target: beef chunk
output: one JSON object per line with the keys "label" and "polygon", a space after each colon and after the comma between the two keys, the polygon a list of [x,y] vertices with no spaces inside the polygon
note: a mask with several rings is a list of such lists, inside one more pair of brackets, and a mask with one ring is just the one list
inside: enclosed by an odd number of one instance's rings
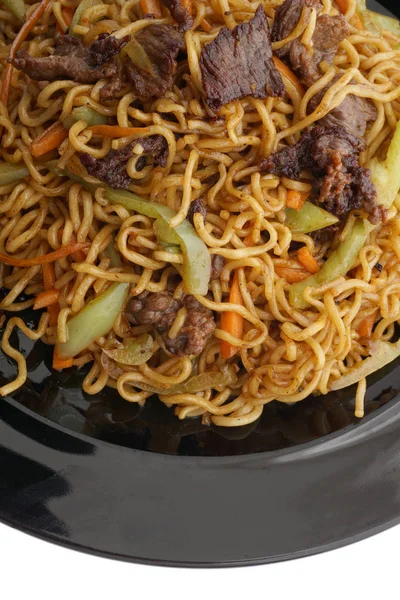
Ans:
{"label": "beef chunk", "polygon": [[60,35],[56,41],[54,55],[45,57],[36,58],[31,56],[24,50],[18,51],[12,62],[15,67],[23,71],[32,79],[41,81],[45,80],[50,81],[61,79],[70,79],[82,83],[96,83],[99,79],[115,77],[118,70],[117,65],[112,60],[129,40],[131,36],[125,36],[119,39],[107,34],[101,34],[98,39],[94,41],[92,45],[87,47],[77,38],[67,35]]}
{"label": "beef chunk", "polygon": [[219,279],[222,273],[223,269],[225,265],[225,258],[219,255],[212,255],[211,258],[211,280],[218,279]]}
{"label": "beef chunk", "polygon": [[[308,88],[320,78],[319,63],[325,61],[331,64],[341,41],[348,35],[348,25],[343,15],[331,16],[325,14],[318,16],[312,40],[312,51],[308,50],[298,38],[276,51],[280,58],[288,60],[292,68]],[[314,7],[319,15],[322,6],[319,0],[286,0],[283,4],[277,8],[272,29],[272,41],[276,42],[286,38],[295,28],[299,20],[304,7],[310,10]]]}
{"label": "beef chunk", "polygon": [[186,7],[185,8],[181,0],[162,0],[162,4],[168,8],[171,14],[174,19],[179,25],[179,31],[185,31],[192,27],[194,22],[192,17]]}
{"label": "beef chunk", "polygon": [[147,55],[152,65],[153,71],[154,72],[150,73],[138,67],[131,62],[126,65],[126,75],[134,90],[138,98],[143,101],[163,96],[167,89],[172,86],[177,64],[176,59],[179,51],[186,49],[183,36],[177,29],[170,25],[159,24],[159,25],[154,24],[147,27],[139,32],[135,39],[140,44]]}
{"label": "beef chunk", "polygon": [[273,62],[269,27],[263,6],[259,5],[254,17],[247,23],[240,24],[231,31],[227,28],[223,27],[216,38],[204,47],[201,53],[200,62],[207,104],[212,110],[216,110],[233,100],[251,96],[255,98],[276,97],[283,96],[285,92],[283,81]]}
{"label": "beef chunk", "polygon": [[125,84],[123,77],[120,73],[116,73],[112,78],[108,80],[102,88],[101,88],[99,93],[101,101],[107,101],[111,100],[116,97],[123,88]]}
{"label": "beef chunk", "polygon": [[[170,291],[151,293],[145,292],[139,296],[131,299],[126,308],[126,316],[132,324],[152,324],[163,340],[168,351],[179,356],[186,355],[199,355],[204,348],[209,337],[214,331],[216,326],[212,312],[203,306],[192,296],[186,295],[179,301],[174,299]],[[179,309],[183,306],[187,309],[187,315],[185,321],[176,339],[170,339],[168,333]]]}
{"label": "beef chunk", "polygon": [[[138,143],[143,149],[143,154],[150,154],[153,158],[155,163],[165,168],[168,155],[168,145],[165,139],[162,135],[155,135],[136,139],[134,142],[118,150],[110,150],[105,157],[101,159],[97,159],[86,153],[80,153],[79,156],[89,175],[96,177],[114,188],[121,189],[127,189],[132,181],[126,170],[127,161],[133,156],[133,150]],[[137,170],[139,171],[143,169],[145,165],[145,157],[141,156],[137,162]]]}
{"label": "beef chunk", "polygon": [[325,126],[319,125],[310,131],[303,134],[298,143],[284,149],[261,161],[261,168],[266,171],[294,179],[299,179],[301,171],[305,169],[311,170],[314,180],[313,198],[324,205],[326,209],[339,217],[345,216],[350,210],[362,208],[369,213],[369,217],[372,222],[377,222],[381,219],[383,214],[376,201],[376,192],[370,180],[370,171],[359,166],[359,153],[364,147],[364,142],[359,137],[354,135],[342,126]]}
{"label": "beef chunk", "polygon": [[195,200],[191,202],[190,206],[188,211],[187,218],[193,225],[194,223],[193,218],[195,213],[199,213],[203,215],[205,221],[207,214],[207,210],[202,197],[200,197]]}
{"label": "beef chunk", "polygon": [[[344,126],[353,134],[360,137],[364,135],[368,123],[376,118],[376,110],[374,105],[367,99],[352,95],[348,95],[340,105],[332,110],[324,117],[317,124],[329,126]],[[320,103],[324,94],[328,91],[328,86],[314,96],[311,100],[309,106],[309,112],[312,112]],[[336,82],[340,76],[333,78],[332,84]]]}

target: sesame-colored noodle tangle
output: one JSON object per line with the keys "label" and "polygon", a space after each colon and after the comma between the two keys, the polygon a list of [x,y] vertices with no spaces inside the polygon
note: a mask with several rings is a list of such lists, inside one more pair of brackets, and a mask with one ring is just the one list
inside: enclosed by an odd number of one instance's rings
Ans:
{"label": "sesame-colored noodle tangle", "polygon": [[[231,30],[253,18],[259,3],[246,0],[204,0],[193,3],[193,25],[182,34],[185,50],[179,52],[172,85],[157,98],[143,99],[127,78],[113,96],[103,94],[108,78],[78,83],[65,76],[53,81],[31,79],[6,61],[22,24],[4,4],[0,32],[0,77],[11,83],[0,95],[0,257],[2,292],[0,304],[1,350],[17,364],[16,378],[0,387],[0,397],[14,393],[28,379],[25,356],[11,344],[15,327],[32,340],[55,346],[54,368],[86,367],[82,388],[92,396],[111,385],[126,401],[142,406],[154,394],[181,419],[201,417],[204,423],[227,427],[243,426],[260,419],[264,405],[275,400],[291,405],[313,394],[326,394],[372,356],[379,343],[396,343],[400,314],[400,195],[380,222],[371,227],[363,210],[352,210],[330,235],[311,235],[290,226],[287,208],[293,198],[312,196],[314,183],[310,172],[302,172],[299,180],[266,172],[259,161],[293,144],[351,96],[368,100],[376,113],[367,126],[360,155],[361,167],[375,158],[383,162],[400,118],[400,40],[391,31],[360,29],[356,0],[347,2],[348,32],[331,62],[320,62],[320,77],[304,85],[282,62],[280,70],[286,91],[283,97],[234,99],[213,112],[206,101],[201,52],[225,27]],[[71,33],[87,47],[105,33],[121,41],[126,36],[140,36],[153,26],[177,27],[170,12],[163,5],[156,19],[145,14],[137,0],[88,3]],[[292,285],[311,275],[297,251],[300,247],[321,267],[361,221],[367,228],[363,245],[348,271],[304,287],[300,303],[293,302]],[[34,58],[53,55],[59,33],[66,33],[72,14],[79,6],[79,0],[51,0],[21,46]],[[65,357],[59,350],[71,344],[71,323],[102,298],[122,289],[119,312],[107,330],[91,323],[98,333]],[[302,44],[311,54],[319,17],[337,16],[340,10],[333,0],[322,0],[320,8],[304,6],[292,31],[271,46],[275,56],[290,43]],[[128,147],[125,171],[128,192],[154,207],[163,206],[167,212],[136,208],[116,195],[106,168],[100,181],[86,166],[119,154]],[[188,250],[183,241],[187,228],[212,259],[213,272],[204,293],[188,290]],[[209,315],[214,325],[199,352],[174,352],[174,345],[186,334],[193,310]],[[165,330],[156,326],[155,317],[140,322],[128,308],[153,296],[169,297],[176,309]],[[356,382],[355,415],[363,417],[367,373],[362,372]],[[278,0],[265,0],[263,4],[270,26],[274,22]],[[32,330],[24,315],[39,304],[43,307]],[[119,69],[129,57],[124,47],[116,59]],[[156,138],[161,155],[147,148],[150,140]],[[28,19],[40,5],[26,5]],[[50,126],[57,132],[56,141],[48,137]],[[142,343],[139,359],[134,346]],[[222,266],[215,276],[214,264]]]}

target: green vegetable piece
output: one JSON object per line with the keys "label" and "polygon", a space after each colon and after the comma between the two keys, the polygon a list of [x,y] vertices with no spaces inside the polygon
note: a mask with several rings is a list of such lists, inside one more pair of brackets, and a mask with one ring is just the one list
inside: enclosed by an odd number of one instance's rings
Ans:
{"label": "green vegetable piece", "polygon": [[140,365],[148,361],[153,354],[153,339],[151,335],[147,333],[143,333],[136,339],[129,338],[124,340],[123,345],[114,349],[103,349],[103,352],[109,357],[119,363],[132,366]]}
{"label": "green vegetable piece", "polygon": [[25,20],[25,5],[24,0],[3,0],[3,4],[22,22]]}
{"label": "green vegetable piece", "polygon": [[0,163],[0,185],[6,185],[20,180],[29,175],[29,171],[25,164],[15,164],[4,162]]}
{"label": "green vegetable piece", "polygon": [[352,267],[356,261],[360,251],[364,244],[370,231],[370,227],[362,221],[357,221],[352,230],[347,237],[330,256],[324,264],[320,271],[298,283],[292,285],[290,291],[290,300],[292,305],[297,308],[306,308],[308,304],[303,295],[306,288],[310,286],[317,287],[334,280],[340,276],[344,276]]}
{"label": "green vegetable piece", "polygon": [[110,202],[120,204],[128,209],[156,219],[155,230],[159,242],[180,245],[184,259],[183,268],[183,280],[185,284],[186,291],[191,294],[206,295],[208,291],[208,285],[211,273],[211,259],[207,248],[203,241],[199,238],[193,226],[186,220],[180,225],[172,230],[169,225],[169,221],[177,213],[168,207],[158,203],[145,200],[130,192],[113,189],[106,187],[104,195]]}
{"label": "green vegetable piece", "polygon": [[286,224],[293,233],[308,233],[325,228],[338,222],[338,218],[321,208],[309,202],[305,202],[302,208],[298,211],[291,208],[286,209]]}
{"label": "green vegetable piece", "polygon": [[371,172],[371,180],[374,185],[377,192],[377,199],[379,204],[388,209],[391,207],[400,189],[400,122],[398,122],[391,142],[387,154],[385,161],[381,161],[376,158],[372,158],[367,165]]}
{"label": "green vegetable piece", "polygon": [[126,283],[116,283],[111,286],[103,293],[90,302],[79,312],[67,322],[68,336],[67,342],[63,343],[57,343],[56,347],[58,356],[63,359],[74,357],[86,348],[97,339],[108,334],[112,328],[115,321],[122,310],[126,301],[130,284]]}
{"label": "green vegetable piece", "polygon": [[236,370],[234,365],[225,365],[223,372],[208,372],[193,376],[185,382],[168,387],[156,386],[139,381],[132,383],[133,387],[156,394],[171,395],[181,393],[195,393],[226,386],[232,385],[237,382],[237,377]]}
{"label": "green vegetable piece", "polygon": [[114,245],[114,239],[108,246],[105,251],[107,255],[110,259],[112,268],[113,267],[120,267],[122,263],[120,254],[119,253],[116,249]]}
{"label": "green vegetable piece", "polygon": [[83,14],[89,7],[95,6],[99,4],[103,4],[102,0],[82,0],[78,5],[76,9],[69,29],[70,35],[77,37],[77,34],[73,32],[75,26],[80,23]]}
{"label": "green vegetable piece", "polygon": [[385,30],[389,31],[395,35],[400,37],[400,22],[395,18],[377,13],[368,9],[367,10],[366,0],[356,0],[357,12],[365,28],[369,31],[375,34],[381,35],[381,31]]}
{"label": "green vegetable piece", "polygon": [[83,106],[74,108],[69,116],[64,119],[63,124],[65,127],[70,128],[77,122],[81,120],[86,122],[88,126],[103,125],[108,123],[108,117],[99,113],[92,108],[87,106]]}
{"label": "green vegetable piece", "polygon": [[371,347],[371,356],[362,361],[360,365],[353,368],[339,378],[331,387],[332,390],[338,390],[349,386],[360,381],[360,380],[382,368],[400,356],[400,340],[395,343],[381,342],[383,341],[372,342]]}

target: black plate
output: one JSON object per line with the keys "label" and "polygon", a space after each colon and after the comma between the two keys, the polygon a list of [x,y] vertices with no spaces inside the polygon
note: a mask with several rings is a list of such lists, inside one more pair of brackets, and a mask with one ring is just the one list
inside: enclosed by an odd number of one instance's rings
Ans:
{"label": "black plate", "polygon": [[[29,382],[14,397],[0,401],[0,520],[42,538],[85,551],[133,561],[186,566],[214,566],[252,564],[292,558],[326,550],[366,537],[400,521],[400,413],[399,392],[400,360],[369,379],[365,419],[360,422],[353,417],[354,389],[306,400],[291,408],[274,402],[267,406],[259,423],[240,429],[207,428],[197,419],[181,423],[155,399],[139,410],[107,390],[95,398],[86,396],[79,387],[83,374],[50,374],[50,351],[41,343],[33,344],[20,335],[14,338],[26,356],[29,368]],[[0,356],[0,382],[12,377],[16,369],[6,356]]]}

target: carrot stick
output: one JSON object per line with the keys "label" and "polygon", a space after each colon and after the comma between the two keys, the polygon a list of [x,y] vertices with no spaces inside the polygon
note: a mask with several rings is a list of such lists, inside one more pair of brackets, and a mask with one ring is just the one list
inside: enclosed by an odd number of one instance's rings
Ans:
{"label": "carrot stick", "polygon": [[302,281],[308,277],[309,277],[309,272],[304,269],[299,269],[291,267],[288,267],[280,265],[275,265],[275,271],[278,276],[286,280],[289,284],[296,283]]}
{"label": "carrot stick", "polygon": [[[350,18],[349,22],[355,27],[360,30],[364,29],[362,22],[357,13],[353,13],[355,14]],[[349,1],[347,0],[336,0],[336,3],[341,13],[345,15],[348,10],[349,6]]]}
{"label": "carrot stick", "polygon": [[45,11],[51,0],[42,0],[38,7],[36,8],[25,22],[14,39],[10,49],[7,65],[3,75],[2,86],[0,96],[0,102],[7,106],[12,76],[13,67],[11,62],[14,58],[16,53],[29,34]]}
{"label": "carrot stick", "polygon": [[299,79],[297,77],[289,68],[286,64],[281,61],[278,57],[274,56],[273,55],[273,59],[275,66],[283,77],[291,81],[296,88],[300,95],[304,96],[305,90]]}
{"label": "carrot stick", "polygon": [[182,6],[187,10],[190,15],[193,15],[193,7],[192,0],[181,0]]}
{"label": "carrot stick", "polygon": [[[46,263],[42,265],[43,277],[43,286],[45,291],[48,290],[54,289],[54,287],[56,280],[54,265],[53,263]],[[57,324],[59,310],[59,306],[57,302],[56,304],[52,304],[47,307],[47,311],[49,314],[49,325],[54,328]]]}
{"label": "carrot stick", "polygon": [[360,324],[358,328],[358,332],[360,337],[364,337],[369,338],[371,337],[372,331],[376,316],[377,312],[377,310],[376,309],[373,313],[363,319]]}
{"label": "carrot stick", "polygon": [[[233,311],[227,311],[222,313],[220,323],[220,328],[237,338],[241,339],[243,334],[244,320],[241,315]],[[244,304],[240,289],[237,270],[235,272],[233,278],[231,290],[230,291],[229,302],[243,306]],[[230,358],[238,352],[238,348],[229,343],[224,340],[221,340],[221,357],[225,359]]]}
{"label": "carrot stick", "polygon": [[63,6],[61,10],[62,16],[64,22],[62,23],[58,21],[57,22],[56,27],[56,31],[61,34],[65,33],[66,29],[68,29],[71,25],[74,13],[74,9],[73,7]]}
{"label": "carrot stick", "polygon": [[56,348],[57,347],[54,347],[53,358],[53,362],[52,366],[54,370],[61,370],[67,368],[69,368],[73,366],[73,358],[63,359],[60,358],[57,353]]}
{"label": "carrot stick", "polygon": [[212,30],[212,26],[208,21],[206,18],[203,18],[200,23],[201,26],[205,32],[211,32]]}
{"label": "carrot stick", "polygon": [[30,144],[30,148],[31,154],[35,157],[39,157],[59,147],[59,146],[68,136],[68,131],[60,121],[56,121]]}
{"label": "carrot stick", "polygon": [[59,290],[53,288],[37,294],[33,307],[35,310],[48,307],[58,302],[59,294],[60,294]]}
{"label": "carrot stick", "polygon": [[82,250],[89,247],[89,243],[80,243],[76,242],[60,248],[47,254],[40,256],[29,258],[15,258],[2,253],[0,253],[0,263],[3,263],[7,265],[19,267],[28,267],[40,265],[53,262],[69,255],[78,250]]}
{"label": "carrot stick", "polygon": [[302,192],[295,190],[288,190],[287,195],[286,203],[287,207],[294,209],[298,211],[301,209],[304,203],[309,196],[309,192]]}
{"label": "carrot stick", "polygon": [[161,8],[160,4],[158,0],[140,0],[140,7],[142,11],[143,15],[154,15],[156,19],[157,18],[161,18],[162,16]]}
{"label": "carrot stick", "polygon": [[149,131],[149,127],[124,127],[109,125],[95,125],[87,128],[95,134],[110,138],[126,137],[134,134],[141,133],[145,133]]}
{"label": "carrot stick", "polygon": [[302,246],[297,252],[297,257],[299,261],[305,268],[308,272],[313,274],[318,272],[321,269],[318,263],[307,247],[308,246]]}

